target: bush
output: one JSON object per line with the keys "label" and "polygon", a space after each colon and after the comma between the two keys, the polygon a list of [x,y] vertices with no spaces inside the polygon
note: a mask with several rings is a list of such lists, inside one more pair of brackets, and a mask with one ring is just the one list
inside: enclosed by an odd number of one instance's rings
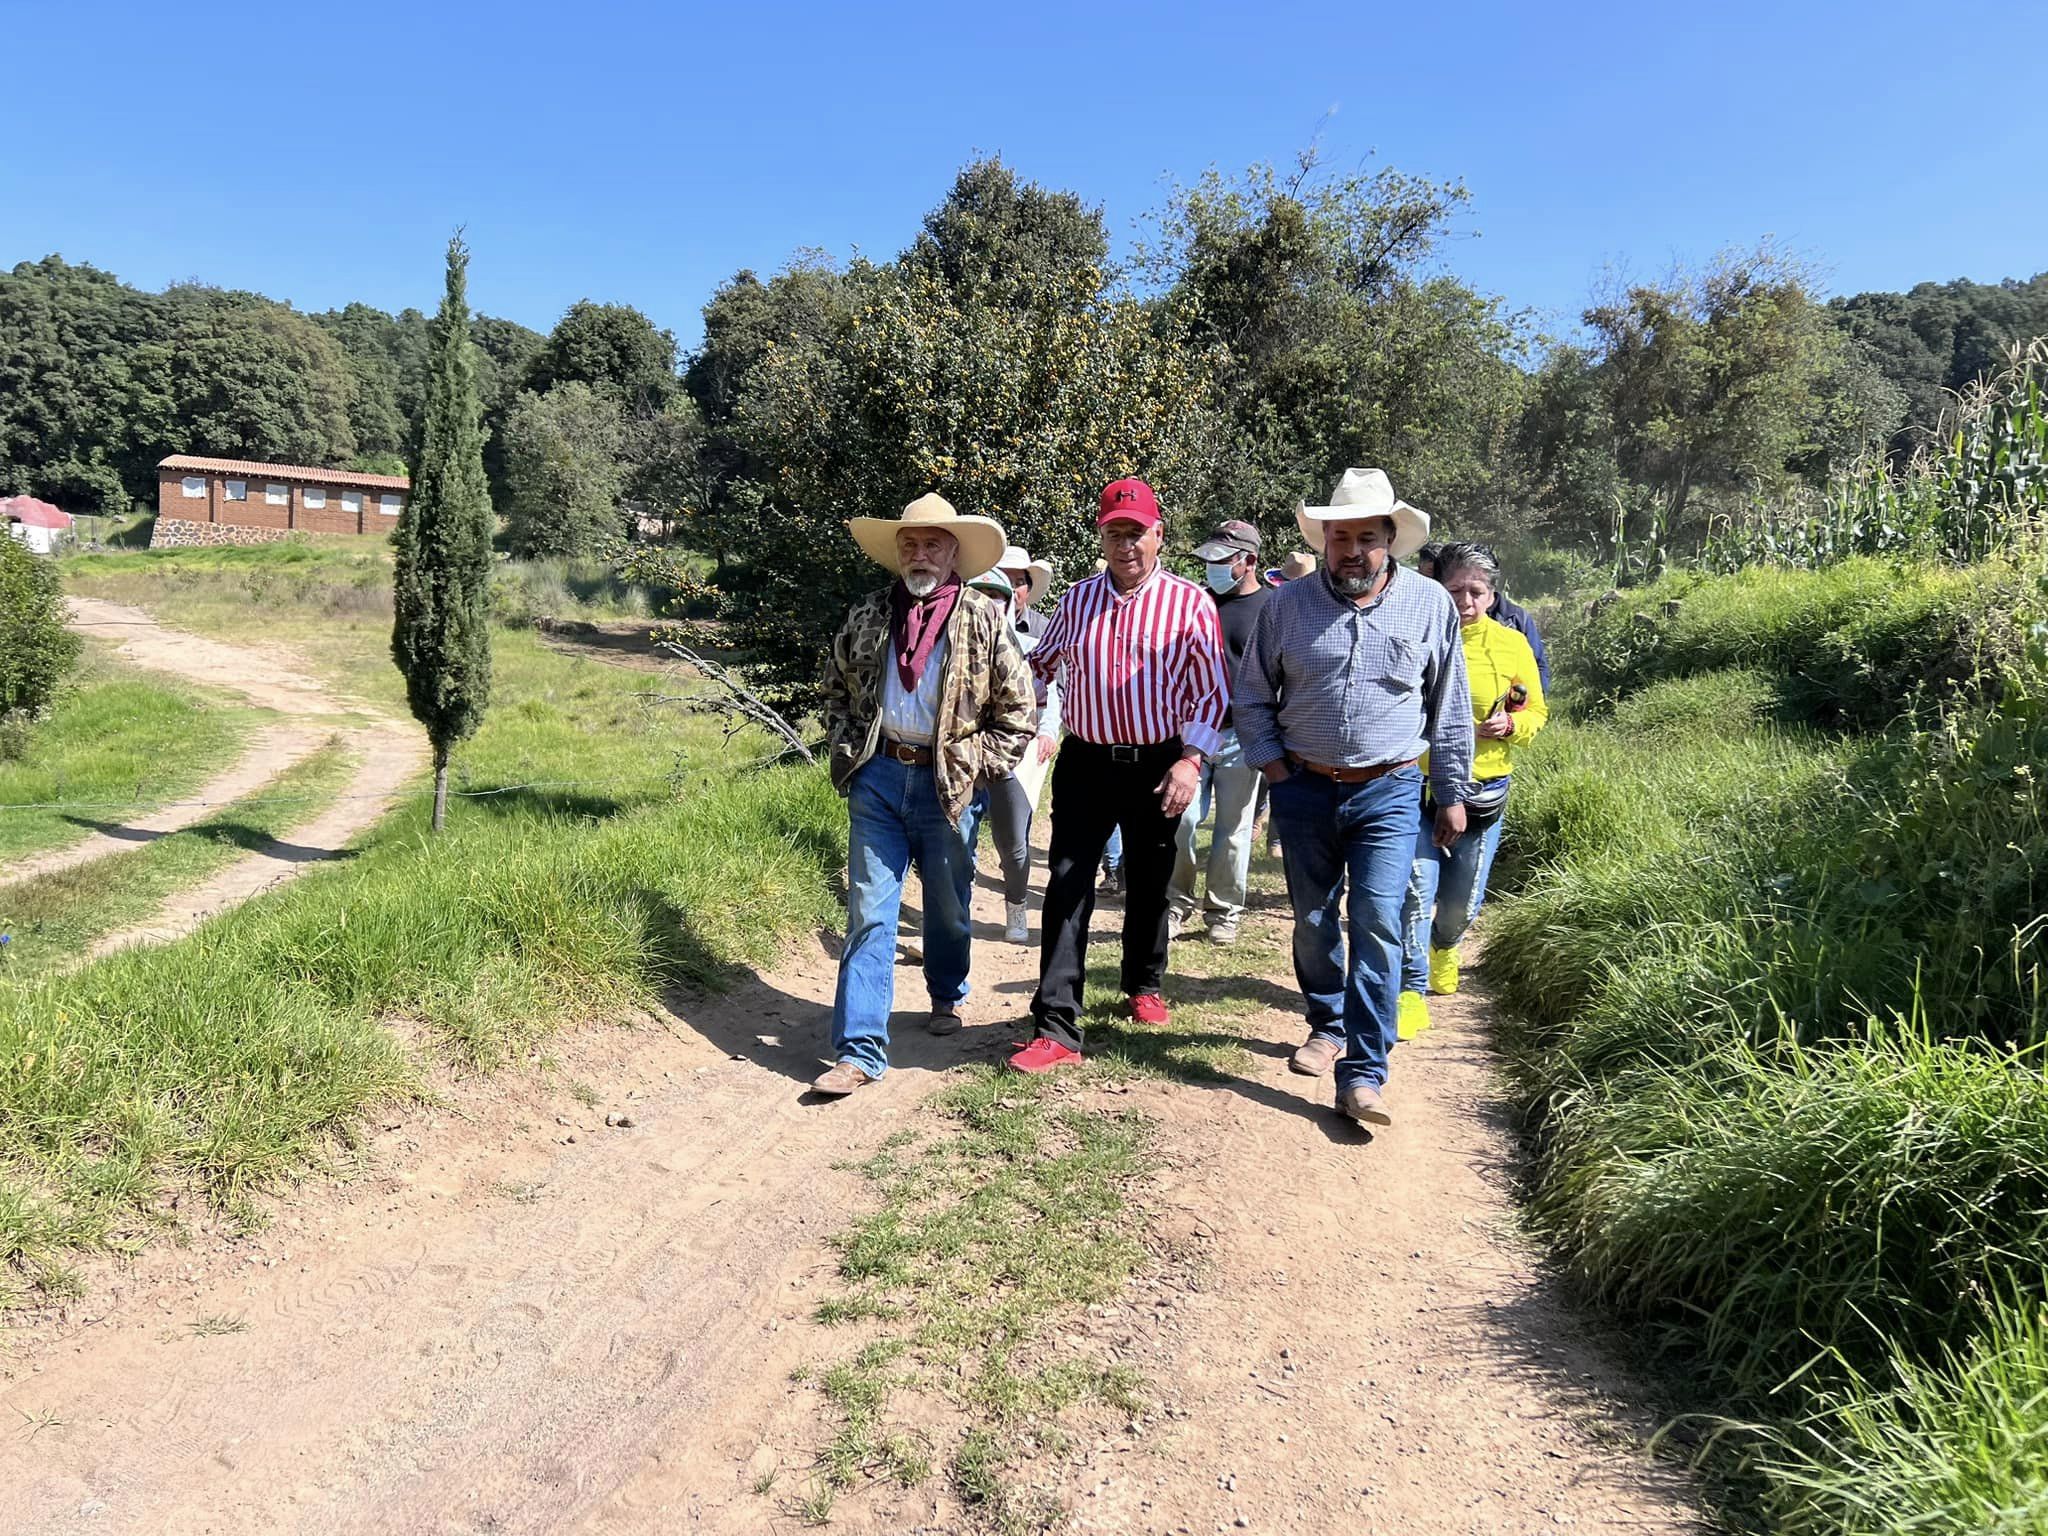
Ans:
{"label": "bush", "polygon": [[[50,705],[63,678],[77,659],[82,642],[65,627],[65,609],[54,563],[31,554],[22,543],[0,536],[0,724],[37,715]],[[10,737],[0,734],[0,749]]]}
{"label": "bush", "polygon": [[1757,566],[1720,579],[1679,573],[1625,595],[1611,594],[1553,639],[1556,664],[1598,709],[1656,682],[1734,666],[1766,672],[1789,709],[1799,717],[1829,725],[1883,726],[1925,700],[1936,703],[1997,697],[2011,668],[2022,665],[2045,606],[2039,581],[2002,562],[1967,569],[1854,560],[1817,572]]}

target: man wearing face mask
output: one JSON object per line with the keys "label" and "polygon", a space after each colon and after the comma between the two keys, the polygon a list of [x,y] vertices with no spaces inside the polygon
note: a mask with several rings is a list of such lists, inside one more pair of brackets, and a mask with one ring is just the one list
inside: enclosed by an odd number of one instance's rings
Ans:
{"label": "man wearing face mask", "polygon": [[[1236,940],[1245,903],[1260,773],[1244,761],[1228,710],[1216,753],[1204,763],[1197,795],[1178,826],[1176,863],[1169,892],[1169,932],[1178,937],[1192,919],[1197,905],[1196,833],[1214,805],[1215,821],[1207,865],[1206,931],[1209,941],[1226,946]],[[1226,675],[1232,682],[1258,619],[1273,591],[1260,578],[1260,534],[1250,523],[1232,520],[1220,524],[1194,554],[1205,563],[1205,580],[1215,598],[1225,646]]]}

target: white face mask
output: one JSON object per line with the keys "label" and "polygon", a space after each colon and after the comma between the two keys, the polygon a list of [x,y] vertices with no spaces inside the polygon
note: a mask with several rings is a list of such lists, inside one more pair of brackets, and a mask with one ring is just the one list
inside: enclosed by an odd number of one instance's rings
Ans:
{"label": "white face mask", "polygon": [[1206,579],[1213,591],[1219,595],[1228,592],[1238,584],[1238,579],[1234,572],[1234,562],[1207,562],[1206,567]]}

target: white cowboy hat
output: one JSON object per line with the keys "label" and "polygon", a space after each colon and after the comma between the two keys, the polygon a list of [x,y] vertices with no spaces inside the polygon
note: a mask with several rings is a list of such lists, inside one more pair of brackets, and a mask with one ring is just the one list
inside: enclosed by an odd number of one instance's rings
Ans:
{"label": "white cowboy hat", "polygon": [[964,583],[996,566],[1008,542],[1002,526],[991,519],[960,514],[945,498],[934,492],[924,495],[905,507],[901,518],[856,517],[846,524],[861,549],[874,561],[889,570],[901,574],[896,534],[902,528],[939,528],[954,535],[960,545],[955,570]]}
{"label": "white cowboy hat", "polygon": [[1049,561],[1033,558],[1025,548],[1010,544],[1004,550],[996,566],[1006,573],[1019,570],[1027,572],[1030,579],[1024,586],[1026,608],[1033,607],[1045,591],[1053,574]]}
{"label": "white cowboy hat", "polygon": [[1331,521],[1379,517],[1390,518],[1396,526],[1389,554],[1398,561],[1414,554],[1428,539],[1429,515],[1396,498],[1385,472],[1377,468],[1346,468],[1327,506],[1297,505],[1297,522],[1312,551],[1322,553],[1326,536],[1322,524]]}

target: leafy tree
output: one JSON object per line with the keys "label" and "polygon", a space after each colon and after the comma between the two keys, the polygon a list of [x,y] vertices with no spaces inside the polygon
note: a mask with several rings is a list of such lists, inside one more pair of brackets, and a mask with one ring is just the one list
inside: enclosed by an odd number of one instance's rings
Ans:
{"label": "leafy tree", "polygon": [[695,404],[687,395],[677,394],[663,411],[625,422],[622,449],[625,467],[624,494],[648,515],[660,519],[666,536],[708,504],[710,491],[704,463],[704,421]]}
{"label": "leafy tree", "polygon": [[625,419],[617,402],[581,381],[560,384],[543,394],[521,393],[503,428],[509,493],[507,536],[512,553],[523,558],[554,556],[610,556],[623,540],[624,521],[620,506],[625,480]]}
{"label": "leafy tree", "polygon": [[[45,709],[51,702],[64,675],[76,661],[81,642],[65,625],[63,604],[55,563],[31,554],[21,542],[0,533],[0,727],[8,727]],[[0,747],[14,737],[13,729],[0,730]]]}
{"label": "leafy tree", "polygon": [[2010,344],[2048,333],[2048,272],[2024,281],[1921,283],[1905,293],[1867,292],[1836,299],[1829,304],[1829,315],[1859,347],[1869,364],[1905,396],[1905,420],[1890,442],[1895,459],[1902,459],[1931,434],[1953,396],[1973,382],[1999,372]]}
{"label": "leafy tree", "polygon": [[256,295],[183,285],[164,296],[170,323],[172,413],[188,452],[285,463],[345,464],[355,455],[356,441],[348,410],[353,381],[339,347],[327,332],[302,315]]}
{"label": "leafy tree", "polygon": [[532,358],[524,384],[529,393],[544,394],[562,383],[582,383],[629,414],[658,412],[677,388],[676,365],[677,345],[672,333],[656,328],[644,314],[628,306],[598,304],[585,300],[574,303]]}
{"label": "leafy tree", "polygon": [[467,250],[459,235],[448,243],[445,296],[433,324],[424,416],[410,496],[393,539],[395,551],[393,657],[406,680],[409,707],[428,732],[435,763],[434,831],[444,827],[449,754],[454,745],[476,732],[488,702],[491,668],[489,597],[493,517],[483,465],[481,415],[466,293]]}
{"label": "leafy tree", "polygon": [[1725,256],[1701,273],[1680,273],[1664,285],[1639,285],[1586,313],[1585,320],[1598,339],[1603,385],[1620,471],[1655,492],[1673,529],[1684,526],[1690,500],[1700,490],[1742,495],[1780,490],[1793,479],[1792,461],[1809,446],[1825,389],[1841,365],[1843,340],[1811,296],[1807,274],[1766,248]]}
{"label": "leafy tree", "polygon": [[1211,390],[1204,357],[1187,344],[1187,315],[1177,306],[1150,307],[1116,292],[1100,261],[1107,244],[1096,213],[1015,180],[994,162],[968,167],[911,249],[890,265],[859,263],[836,273],[809,259],[766,285],[742,273],[708,306],[706,343],[688,377],[705,415],[706,461],[717,470],[700,537],[715,557],[726,626],[754,653],[765,682],[786,702],[805,702],[818,673],[818,659],[850,600],[877,579],[842,527],[856,512],[890,512],[934,486],[965,511],[993,516],[1072,578],[1093,560],[1093,497],[1107,479],[1135,472],[1154,480],[1169,508],[1198,519],[1212,468],[1206,456]]}
{"label": "leafy tree", "polygon": [[1194,344],[1216,352],[1224,417],[1215,510],[1285,533],[1297,501],[1321,494],[1347,464],[1385,466],[1403,495],[1439,515],[1477,512],[1501,496],[1495,482],[1519,401],[1521,326],[1498,302],[1423,268],[1468,196],[1459,184],[1430,182],[1390,170],[1324,175],[1311,152],[1284,178],[1268,165],[1232,179],[1213,172],[1193,187],[1177,190],[1162,220],[1162,238],[1143,257],[1152,281],[1192,309]]}

